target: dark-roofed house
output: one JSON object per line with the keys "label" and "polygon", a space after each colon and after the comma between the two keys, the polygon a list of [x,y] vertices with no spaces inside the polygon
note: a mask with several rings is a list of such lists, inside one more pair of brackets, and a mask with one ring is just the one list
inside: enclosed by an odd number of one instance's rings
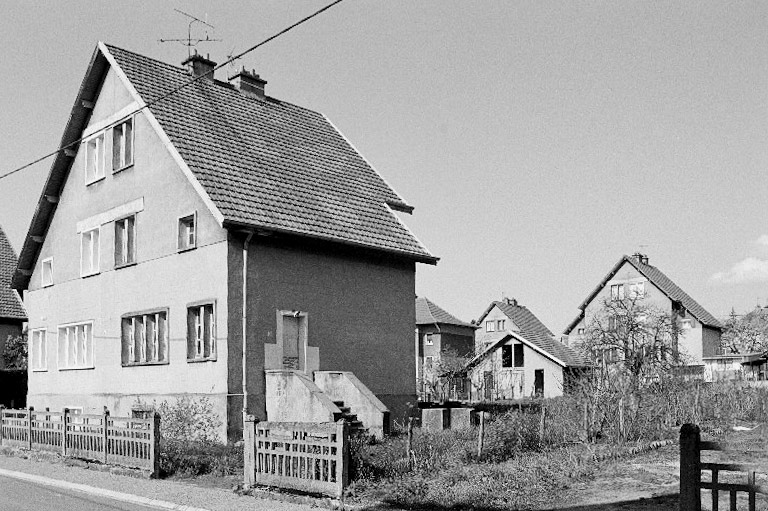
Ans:
{"label": "dark-roofed house", "polygon": [[613,267],[581,304],[579,314],[568,326],[563,333],[568,336],[570,346],[577,347],[582,344],[587,323],[603,306],[606,300],[640,296],[646,304],[673,315],[676,319],[680,332],[677,342],[683,360],[687,365],[703,367],[703,358],[717,355],[723,326],[718,320],[656,267],[649,264],[647,255],[637,253],[632,256],[624,255]]}
{"label": "dark-roofed house", "polygon": [[478,327],[475,338],[475,357],[467,364],[467,374],[471,383],[471,401],[506,399],[517,399],[529,397],[554,397],[562,394],[570,379],[578,375],[579,371],[588,365],[585,359],[576,351],[557,340],[552,333],[530,310],[513,299],[492,302],[476,323]]}
{"label": "dark-roofed house", "polygon": [[266,95],[264,79],[246,70],[224,82],[214,78],[214,63],[195,54],[180,68],[99,42],[89,65],[62,138],[63,149],[55,158],[22,249],[13,287],[24,292],[33,342],[28,396],[30,406],[100,411],[106,405],[114,415],[130,414],[137,405],[183,397],[207,398],[222,421],[220,436],[239,434],[243,410],[262,419],[296,420],[339,416],[343,405],[334,403],[348,398],[346,409],[366,404],[386,418],[404,413],[407,401],[414,402],[415,358],[413,336],[416,263],[436,264],[436,260],[394,213],[413,211],[324,115]]}
{"label": "dark-roofed house", "polygon": [[0,228],[0,369],[6,367],[2,355],[5,349],[5,343],[8,337],[22,335],[23,324],[27,319],[25,310],[16,291],[11,288],[12,277],[17,265],[17,257],[1,227]]}
{"label": "dark-roofed house", "polygon": [[415,301],[416,319],[416,343],[418,347],[417,374],[417,383],[420,399],[427,400],[448,398],[453,390],[454,394],[462,393],[463,389],[447,389],[440,385],[440,367],[450,369],[452,365],[461,362],[474,354],[474,337],[476,327],[455,317],[425,297],[417,297]]}

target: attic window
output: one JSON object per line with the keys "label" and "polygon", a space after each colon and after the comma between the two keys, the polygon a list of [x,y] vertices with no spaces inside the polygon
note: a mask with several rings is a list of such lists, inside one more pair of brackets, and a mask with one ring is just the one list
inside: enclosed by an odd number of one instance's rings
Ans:
{"label": "attic window", "polygon": [[497,320],[497,330],[499,331],[503,331],[505,328],[505,320],[503,319],[499,320]]}
{"label": "attic window", "polygon": [[53,257],[48,258],[43,260],[41,268],[41,287],[47,287],[53,285],[53,270],[52,266],[53,262]]}
{"label": "attic window", "polygon": [[495,330],[495,322],[492,320],[488,321],[486,321],[486,332],[494,332]]}
{"label": "attic window", "polygon": [[104,131],[98,135],[92,137],[85,142],[85,177],[86,185],[93,183],[105,177],[105,147],[104,149],[105,138]]}
{"label": "attic window", "polygon": [[178,244],[177,246],[179,251],[188,250],[196,247],[196,212],[194,214],[180,218],[178,226]]}
{"label": "attic window", "polygon": [[112,164],[113,172],[117,172],[126,168],[133,164],[133,118],[130,119],[115,126],[112,130],[113,135],[112,140]]}
{"label": "attic window", "polygon": [[84,277],[99,273],[99,262],[100,258],[99,241],[99,227],[81,234],[81,276]]}

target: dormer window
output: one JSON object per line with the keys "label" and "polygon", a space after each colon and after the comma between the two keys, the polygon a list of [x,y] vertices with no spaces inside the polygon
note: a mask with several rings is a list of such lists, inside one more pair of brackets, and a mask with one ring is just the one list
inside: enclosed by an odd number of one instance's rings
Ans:
{"label": "dormer window", "polygon": [[99,134],[88,139],[85,143],[85,177],[86,185],[93,183],[105,177],[105,147],[104,149],[105,137],[104,132]]}
{"label": "dormer window", "polygon": [[118,172],[132,165],[133,163],[133,118],[130,119],[115,126],[112,130],[113,135],[112,156],[112,164],[113,172]]}

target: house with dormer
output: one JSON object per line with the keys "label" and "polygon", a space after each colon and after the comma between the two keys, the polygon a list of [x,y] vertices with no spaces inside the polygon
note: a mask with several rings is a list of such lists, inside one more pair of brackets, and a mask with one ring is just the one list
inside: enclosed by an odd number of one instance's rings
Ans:
{"label": "house with dormer", "polygon": [[465,371],[470,383],[470,400],[477,401],[505,400],[538,397],[550,398],[562,395],[569,384],[589,364],[579,352],[570,348],[555,338],[554,334],[526,307],[513,298],[492,302],[476,322],[475,356],[467,365]]}
{"label": "house with dormer", "polygon": [[564,331],[570,345],[576,348],[582,345],[589,320],[597,315],[607,301],[629,298],[640,299],[647,305],[671,315],[678,326],[677,351],[681,356],[680,360],[689,366],[697,367],[703,371],[704,359],[719,354],[720,340],[724,325],[655,266],[650,265],[647,255],[637,253],[631,256],[625,255],[619,259],[582,303],[579,307],[580,312]]}
{"label": "house with dormer", "polygon": [[182,397],[207,399],[222,424],[220,438],[239,436],[244,412],[262,420],[329,420],[365,404],[377,414],[379,431],[415,401],[414,297],[416,264],[438,262],[395,214],[414,211],[324,115],[266,94],[266,80],[245,70],[223,80],[216,76],[215,62],[194,54],[179,67],[99,42],[90,61],[43,190],[21,252],[12,286],[22,294],[29,314],[30,356],[28,404],[34,407],[131,414],[139,403],[156,403]]}

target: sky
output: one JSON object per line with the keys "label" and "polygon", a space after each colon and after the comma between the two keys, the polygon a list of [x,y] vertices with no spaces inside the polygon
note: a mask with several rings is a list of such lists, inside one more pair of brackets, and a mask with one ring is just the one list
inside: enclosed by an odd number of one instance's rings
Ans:
{"label": "sky", "polygon": [[[578,313],[578,306],[623,255],[639,251],[718,318],[768,303],[768,173],[768,2],[639,1],[348,0],[238,61],[268,80],[267,94],[324,113],[416,211],[401,218],[440,261],[436,266],[417,264],[416,291],[463,320],[477,319],[491,301],[513,296],[559,334]],[[5,2],[0,23],[0,138],[0,176],[57,148],[97,40],[178,65],[187,55],[187,47],[158,39],[187,37],[188,19],[173,10],[188,12],[215,26],[207,35],[223,41],[199,44],[198,51],[220,63],[329,3],[313,0],[106,2]],[[0,180],[0,223],[16,251],[20,250],[52,159]],[[206,37],[197,23],[192,36]]]}

